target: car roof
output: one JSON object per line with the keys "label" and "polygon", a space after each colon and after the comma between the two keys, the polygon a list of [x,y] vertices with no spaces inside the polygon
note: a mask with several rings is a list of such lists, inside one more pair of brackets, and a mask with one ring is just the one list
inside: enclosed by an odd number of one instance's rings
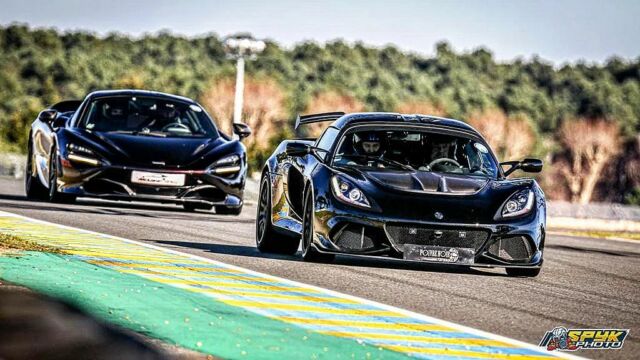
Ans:
{"label": "car roof", "polygon": [[436,125],[470,131],[478,133],[475,129],[466,123],[460,120],[420,114],[407,114],[383,112],[365,112],[361,113],[351,113],[342,116],[333,122],[331,126],[341,129],[351,125],[360,124],[391,123],[416,124],[425,124]]}
{"label": "car roof", "polygon": [[192,104],[196,104],[195,101],[186,97],[155,91],[144,90],[124,89],[118,90],[106,90],[94,91],[87,95],[87,99],[92,99],[101,97],[124,96],[140,96],[160,98],[168,99],[185,102]]}

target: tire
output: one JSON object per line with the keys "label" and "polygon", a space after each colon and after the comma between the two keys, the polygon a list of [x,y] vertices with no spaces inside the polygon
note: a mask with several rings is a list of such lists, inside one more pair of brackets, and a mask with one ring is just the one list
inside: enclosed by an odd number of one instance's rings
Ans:
{"label": "tire", "polygon": [[71,203],[75,201],[76,197],[72,195],[61,193],[57,191],[57,182],[59,169],[58,167],[57,150],[54,146],[51,152],[49,164],[49,180],[48,199],[50,202],[61,203]]}
{"label": "tire", "polygon": [[48,197],[48,193],[47,189],[40,181],[37,174],[34,170],[35,164],[34,159],[34,155],[32,151],[31,143],[29,143],[29,148],[27,158],[27,163],[25,171],[25,191],[27,199],[32,200],[46,200]]}
{"label": "tire", "polygon": [[280,234],[275,231],[272,224],[271,215],[272,210],[271,201],[270,184],[268,176],[266,175],[262,178],[260,188],[256,219],[256,246],[259,251],[265,253],[274,253],[288,255],[292,255],[296,253],[300,242],[300,238]]}
{"label": "tire", "polygon": [[211,210],[213,206],[212,205],[202,204],[184,203],[183,206],[184,209],[189,212],[195,212],[196,210],[200,210],[207,211]]}
{"label": "tire", "polygon": [[313,224],[313,199],[311,190],[306,191],[303,214],[303,223],[302,246],[302,257],[304,261],[328,263],[333,261],[336,256],[332,254],[326,254],[318,252],[311,244],[314,231]]}
{"label": "tire", "polygon": [[515,277],[534,277],[538,276],[541,271],[541,267],[537,267],[539,268],[506,268],[506,272],[508,276]]}
{"label": "tire", "polygon": [[218,206],[215,207],[215,213],[221,215],[238,215],[242,212],[243,204],[239,207]]}

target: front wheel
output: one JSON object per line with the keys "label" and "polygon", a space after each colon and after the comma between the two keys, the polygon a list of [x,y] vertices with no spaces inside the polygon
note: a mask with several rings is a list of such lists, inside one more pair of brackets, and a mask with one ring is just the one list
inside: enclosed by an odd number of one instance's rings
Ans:
{"label": "front wheel", "polygon": [[50,202],[63,203],[71,203],[75,201],[76,197],[72,195],[61,193],[57,190],[58,175],[59,171],[58,164],[57,151],[55,147],[54,147],[51,152],[49,164],[49,182],[48,199]]}
{"label": "front wheel", "polygon": [[508,276],[515,277],[534,277],[538,276],[541,271],[541,267],[537,267],[539,268],[506,268],[506,272]]}
{"label": "front wheel", "polygon": [[29,200],[43,200],[47,199],[47,190],[45,186],[41,183],[35,170],[35,166],[34,155],[31,149],[31,145],[29,145],[29,150],[27,159],[27,163],[25,173],[25,189],[26,195]]}
{"label": "front wheel", "polygon": [[256,245],[259,251],[265,253],[274,253],[288,255],[292,255],[296,253],[300,242],[300,238],[278,234],[273,228],[271,216],[272,209],[271,204],[271,199],[270,184],[268,175],[264,175],[262,179],[260,189],[256,220]]}
{"label": "front wheel", "polygon": [[312,193],[310,190],[306,193],[303,214],[303,223],[302,246],[302,256],[303,260],[313,262],[322,262],[326,263],[334,261],[335,256],[332,254],[326,254],[318,252],[312,245],[313,235],[314,235],[313,218],[313,198]]}

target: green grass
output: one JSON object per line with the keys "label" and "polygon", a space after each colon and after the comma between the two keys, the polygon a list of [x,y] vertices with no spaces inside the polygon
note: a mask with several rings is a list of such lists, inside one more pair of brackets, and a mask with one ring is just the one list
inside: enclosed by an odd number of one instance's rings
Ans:
{"label": "green grass", "polygon": [[10,153],[20,154],[24,155],[25,150],[21,148],[18,144],[6,142],[5,140],[1,139],[0,140],[0,153],[5,153],[3,154]]}
{"label": "green grass", "polygon": [[55,247],[39,244],[21,237],[8,234],[0,233],[0,251],[34,251],[52,253],[58,254],[65,253],[60,249]]}
{"label": "green grass", "polygon": [[636,240],[640,241],[640,233],[634,232],[627,232],[605,231],[582,231],[564,230],[559,231],[553,231],[556,233],[565,235],[585,237],[604,238],[620,238],[632,240]]}

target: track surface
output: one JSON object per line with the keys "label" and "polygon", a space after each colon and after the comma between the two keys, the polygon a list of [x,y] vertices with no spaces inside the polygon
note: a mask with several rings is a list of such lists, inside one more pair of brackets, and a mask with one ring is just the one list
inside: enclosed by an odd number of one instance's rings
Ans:
{"label": "track surface", "polygon": [[254,245],[254,206],[248,205],[239,217],[215,215],[211,213],[188,213],[175,206],[121,203],[81,199],[74,206],[25,201],[21,182],[0,178],[0,209],[34,218],[123,237],[198,255],[242,267],[366,298],[531,343],[538,343],[546,331],[560,325],[570,328],[627,328],[632,330],[621,351],[581,351],[579,355],[596,358],[637,358],[640,353],[640,340],[637,335],[640,330],[640,243],[555,236],[548,236],[543,273],[535,279],[507,278],[500,269],[482,270],[464,270],[398,262],[345,257],[338,257],[334,264],[315,264],[302,262],[298,257],[268,256],[257,252]]}

